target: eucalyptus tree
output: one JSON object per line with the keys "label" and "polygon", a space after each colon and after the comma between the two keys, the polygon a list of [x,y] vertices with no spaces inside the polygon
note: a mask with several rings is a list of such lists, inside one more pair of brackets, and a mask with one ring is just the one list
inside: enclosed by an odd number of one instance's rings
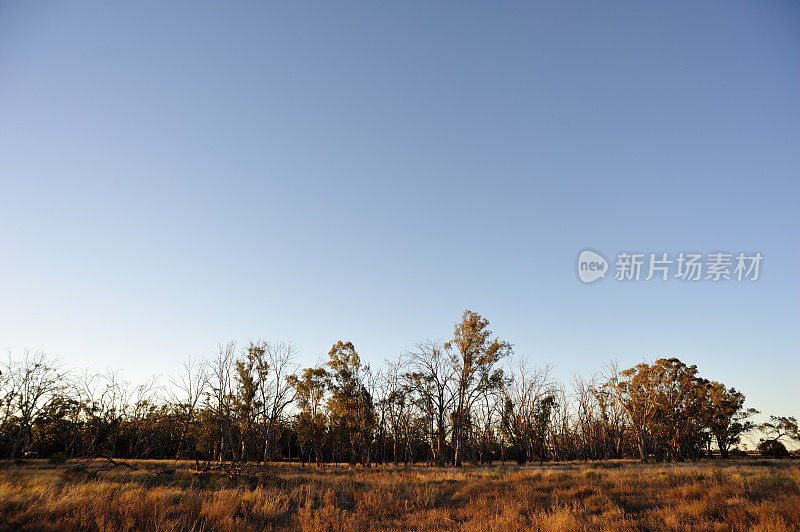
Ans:
{"label": "eucalyptus tree", "polygon": [[503,373],[497,363],[512,352],[512,345],[497,338],[491,339],[492,332],[488,329],[489,321],[476,313],[466,309],[463,315],[461,321],[455,324],[453,338],[444,346],[450,357],[450,362],[455,374],[455,389],[452,419],[452,441],[454,449],[453,465],[461,465],[464,447],[463,437],[465,430],[471,421],[472,407],[477,398],[488,389],[502,387]]}
{"label": "eucalyptus tree", "polygon": [[322,368],[306,368],[298,375],[290,375],[287,379],[288,384],[294,389],[299,412],[295,416],[294,428],[301,448],[301,454],[303,462],[310,458],[311,451],[315,456],[315,461],[318,466],[323,458],[323,450],[327,429],[326,415],[323,410],[326,388],[327,372]]}
{"label": "eucalyptus tree", "polygon": [[704,411],[704,421],[715,440],[722,458],[728,458],[730,447],[739,443],[742,435],[756,428],[756,424],[748,419],[759,412],[754,409],[744,409],[745,395],[733,388],[729,388],[720,382],[712,381],[704,381],[704,388],[706,404]]}
{"label": "eucalyptus tree", "polygon": [[769,421],[761,423],[758,428],[764,435],[757,447],[762,455],[776,457],[788,456],[788,452],[784,444],[781,440],[785,438],[789,441],[800,442],[800,428],[795,417],[779,416],[770,416]]}
{"label": "eucalyptus tree", "polygon": [[655,398],[656,391],[653,382],[653,375],[648,364],[642,363],[634,367],[621,372],[616,365],[609,366],[606,370],[606,380],[602,386],[603,393],[613,400],[625,411],[636,447],[641,461],[645,461],[647,458],[653,424],[657,409]]}
{"label": "eucalyptus tree", "polygon": [[251,342],[243,357],[235,361],[233,404],[237,431],[236,432],[239,438],[239,456],[243,462],[248,459],[247,446],[251,438],[251,433],[256,422],[256,418],[261,409],[262,405],[258,399],[259,388],[261,383],[255,372],[256,361],[261,348]]}
{"label": "eucalyptus tree", "polygon": [[360,358],[352,343],[340,341],[329,350],[328,373],[328,384],[331,394],[328,403],[332,428],[348,444],[349,454],[349,463],[354,466],[359,458],[365,466],[370,460],[369,451],[372,441],[375,418],[375,413],[371,395],[365,385],[369,372],[369,367],[361,364]]}
{"label": "eucalyptus tree", "polygon": [[660,455],[669,460],[675,459],[682,460],[698,454],[705,445],[707,437],[702,417],[703,411],[704,388],[695,365],[687,365],[675,357],[659,359],[649,367],[650,383],[654,388],[654,400],[657,408],[653,426],[656,448]]}

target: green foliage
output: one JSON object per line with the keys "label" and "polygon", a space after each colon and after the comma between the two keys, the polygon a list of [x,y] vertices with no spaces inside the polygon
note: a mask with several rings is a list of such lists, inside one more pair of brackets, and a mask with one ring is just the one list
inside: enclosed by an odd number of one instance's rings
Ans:
{"label": "green foliage", "polygon": [[289,384],[295,388],[297,403],[300,411],[294,418],[294,429],[296,433],[298,442],[301,447],[304,457],[313,452],[318,463],[322,458],[322,451],[327,433],[326,417],[321,411],[322,402],[324,397],[328,376],[323,368],[306,368],[302,373],[300,377],[293,375],[289,377]]}
{"label": "green foliage", "polygon": [[715,439],[722,457],[727,459],[729,446],[739,444],[742,435],[754,429],[756,424],[746,418],[759,413],[753,409],[744,410],[745,396],[733,388],[727,388],[724,384],[713,381],[704,381],[705,402],[704,409],[704,419],[709,430]]}
{"label": "green foliage", "polygon": [[375,422],[375,411],[371,395],[365,386],[365,376],[369,371],[369,367],[362,367],[359,356],[352,343],[340,341],[330,349],[328,366],[331,370],[328,374],[328,383],[331,393],[328,403],[332,431],[349,444],[349,462],[354,465],[358,459],[366,464]]}
{"label": "green foliage", "polygon": [[[324,366],[297,371],[291,363],[292,345],[256,341],[237,351],[234,344],[221,345],[213,361],[186,364],[183,378],[166,390],[152,381],[133,387],[112,370],[102,375],[68,375],[54,361],[38,353],[0,366],[0,453],[5,456],[107,456],[131,458],[174,457],[237,462],[301,456],[304,461],[345,461],[366,466],[387,460],[445,465],[498,460],[538,461],[639,456],[641,460],[687,460],[709,455],[715,445],[724,458],[755,425],[742,393],[719,382],[702,378],[697,367],[670,356],[622,370],[613,367],[589,382],[576,378],[574,394],[550,380],[546,371],[506,363],[513,345],[494,336],[486,318],[467,309],[453,328],[449,342],[427,341],[373,373],[350,341],[339,341],[330,348]],[[800,441],[797,421],[791,417],[773,417],[758,427],[765,436],[759,448],[766,456],[784,456],[787,443]]]}

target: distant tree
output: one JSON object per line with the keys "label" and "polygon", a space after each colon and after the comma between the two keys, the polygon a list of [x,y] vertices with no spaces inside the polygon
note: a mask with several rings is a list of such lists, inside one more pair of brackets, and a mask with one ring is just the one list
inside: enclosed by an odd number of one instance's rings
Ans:
{"label": "distant tree", "polygon": [[779,457],[788,456],[788,452],[784,443],[780,440],[785,439],[791,441],[800,442],[800,431],[796,418],[792,417],[774,416],[770,416],[770,420],[759,425],[759,429],[764,433],[765,437],[761,439],[758,448],[762,455],[774,457]]}
{"label": "distant tree", "polygon": [[603,392],[617,402],[626,412],[640,459],[644,461],[651,450],[658,459],[679,460],[698,455],[707,444],[708,436],[707,427],[703,419],[705,390],[697,374],[696,366],[688,366],[675,357],[657,360],[653,365],[643,363],[621,372],[612,367],[602,388]]}
{"label": "distant tree", "polygon": [[617,403],[609,398],[597,381],[596,377],[586,380],[578,375],[574,375],[572,383],[575,410],[574,415],[573,453],[584,459],[600,459],[621,456],[625,432],[625,415]]}
{"label": "distant tree", "polygon": [[428,341],[417,345],[417,349],[407,354],[411,371],[405,375],[410,390],[417,394],[418,398],[417,405],[428,425],[429,443],[433,461],[441,466],[445,466],[446,456],[446,439],[448,432],[448,417],[455,399],[454,389],[457,382],[457,368],[451,363],[451,359],[440,342]]}
{"label": "distant tree", "polygon": [[392,447],[392,459],[395,466],[397,466],[402,452],[406,465],[411,457],[411,428],[413,424],[412,405],[412,392],[413,384],[406,380],[402,372],[403,357],[386,363],[386,370],[382,375],[383,380],[382,384],[383,392],[382,402],[385,407]]}
{"label": "distant tree", "polygon": [[707,439],[702,418],[703,409],[704,389],[698,375],[697,366],[687,365],[675,357],[666,359],[659,359],[649,368],[652,376],[651,385],[655,387],[654,399],[657,407],[653,425],[655,449],[667,460],[683,460],[692,456],[697,456],[703,447],[703,443]]}
{"label": "distant tree", "polygon": [[367,455],[371,441],[374,424],[374,406],[365,384],[365,377],[370,368],[361,365],[360,358],[352,343],[340,341],[330,349],[328,364],[328,384],[331,394],[328,403],[332,428],[341,436],[349,450],[349,463],[354,466],[359,458],[365,465],[369,460]]}
{"label": "distant tree", "polygon": [[37,456],[44,457],[61,454],[65,457],[73,455],[76,447],[80,442],[80,423],[81,407],[80,403],[69,395],[68,388],[64,387],[45,405],[34,419],[31,430],[31,444],[29,448],[36,452]]}
{"label": "distant tree", "polygon": [[551,426],[551,417],[553,413],[559,406],[555,395],[550,394],[535,403],[534,408],[532,429],[529,435],[530,442],[529,447],[531,451],[531,458],[536,459],[541,463],[547,458],[547,436],[553,432],[549,430]]}
{"label": "distant tree", "polygon": [[82,390],[86,396],[85,407],[91,427],[91,437],[90,444],[84,447],[84,456],[92,456],[99,453],[117,457],[118,444],[122,436],[123,426],[129,411],[131,396],[129,388],[129,383],[122,378],[121,372],[108,369],[105,374],[95,375],[84,374],[82,384]]}
{"label": "distant tree", "polygon": [[455,385],[452,438],[454,449],[453,465],[461,466],[465,431],[470,423],[473,403],[487,388],[497,389],[502,385],[503,371],[496,367],[497,363],[512,352],[511,344],[497,338],[491,339],[491,332],[488,327],[490,321],[467,309],[462,316],[462,320],[455,325],[453,339],[445,344],[445,348],[450,354],[451,362],[455,375]]}
{"label": "distant tree", "polygon": [[14,402],[17,392],[15,379],[13,378],[13,365],[10,352],[6,361],[0,365],[0,446],[5,446],[11,439],[11,428]]}
{"label": "distant tree", "polygon": [[655,388],[650,367],[648,364],[643,363],[622,372],[614,365],[608,368],[606,374],[606,380],[602,388],[605,394],[622,407],[628,418],[640,460],[645,461],[648,455],[648,446],[650,439],[650,435],[657,408],[655,400]]}
{"label": "distant tree", "polygon": [[250,346],[247,348],[245,356],[236,361],[234,378],[235,388],[233,399],[233,405],[238,426],[238,434],[240,441],[240,449],[239,455],[242,461],[248,460],[247,445],[251,437],[252,431],[256,422],[256,418],[262,407],[262,403],[258,399],[260,381],[255,374],[255,368],[261,354],[261,347],[251,342]]}
{"label": "distant tree", "polygon": [[746,419],[759,412],[754,409],[744,409],[745,395],[732,388],[727,388],[724,384],[714,381],[703,381],[706,402],[703,414],[704,420],[715,440],[722,458],[728,458],[730,447],[739,443],[742,436],[755,428],[755,423]]}
{"label": "distant tree", "polygon": [[538,369],[529,367],[524,360],[520,359],[511,371],[510,378],[503,385],[503,406],[501,416],[501,426],[503,433],[513,449],[517,462],[521,464],[536,457],[542,457],[541,448],[551,408],[554,400],[549,377],[550,368]]}
{"label": "distant tree", "polygon": [[[207,406],[212,414],[211,418],[206,420],[206,429],[217,433],[214,439],[214,453],[218,462],[223,462],[228,454],[234,462],[237,458],[234,442],[235,435],[234,430],[235,413],[234,394],[234,373],[236,357],[236,346],[233,341],[225,345],[220,344],[216,357],[209,363],[209,391],[207,395]],[[212,425],[208,426],[209,421]]]}
{"label": "distant tree", "polygon": [[295,391],[299,412],[296,416],[294,425],[304,462],[313,451],[316,462],[318,466],[323,457],[323,447],[327,428],[325,415],[322,410],[326,387],[327,373],[323,368],[307,368],[299,375],[289,375],[288,382]]}
{"label": "distant tree", "polygon": [[31,353],[26,351],[18,364],[11,366],[10,378],[14,382],[10,387],[15,392],[11,398],[11,412],[16,418],[16,434],[8,457],[15,459],[24,447],[30,435],[31,426],[35,418],[58,396],[58,392],[64,385],[64,379],[67,373],[61,370],[56,359],[49,357],[42,352]]}
{"label": "distant tree", "polygon": [[134,387],[132,395],[133,399],[126,411],[123,428],[123,434],[128,443],[127,457],[131,458],[146,457],[152,442],[150,440],[158,429],[156,425],[158,421],[160,400],[159,395],[160,390],[154,377]]}
{"label": "distant tree", "polygon": [[194,420],[200,401],[207,389],[209,380],[207,365],[189,358],[184,364],[179,378],[172,381],[172,400],[176,406],[180,420],[180,424],[176,455],[176,459],[181,459],[184,452],[184,443],[189,432],[190,426]]}
{"label": "distant tree", "polygon": [[290,343],[281,342],[271,343],[261,341],[257,343],[253,350],[254,368],[257,376],[259,399],[261,410],[259,417],[261,421],[261,428],[264,444],[263,461],[266,462],[272,459],[274,450],[272,443],[276,436],[278,427],[285,410],[294,399],[295,390],[289,383],[288,378],[295,369],[296,348]]}
{"label": "distant tree", "polygon": [[[221,345],[214,358],[205,364],[190,360],[165,389],[155,378],[137,385],[126,382],[118,371],[71,373],[60,368],[56,361],[38,352],[0,364],[0,455],[17,457],[26,453],[59,457],[184,458],[226,461],[271,460],[282,448],[291,458],[299,444],[302,460],[324,464],[328,459],[363,464],[425,460],[431,465],[483,463],[496,457],[529,461],[619,458],[637,456],[641,459],[679,460],[710,455],[714,444],[724,458],[754,426],[741,391],[701,377],[697,368],[673,357],[637,365],[621,372],[615,365],[588,381],[576,376],[569,393],[562,383],[548,379],[548,370],[505,361],[512,346],[492,336],[486,318],[467,310],[454,328],[450,342],[427,341],[374,371],[364,363],[351,342],[339,342],[330,349],[325,365],[296,373],[293,347],[287,343],[254,342],[238,353],[234,344]],[[774,417],[759,426],[764,434],[758,449],[766,456],[784,456],[800,436],[795,417]]]}

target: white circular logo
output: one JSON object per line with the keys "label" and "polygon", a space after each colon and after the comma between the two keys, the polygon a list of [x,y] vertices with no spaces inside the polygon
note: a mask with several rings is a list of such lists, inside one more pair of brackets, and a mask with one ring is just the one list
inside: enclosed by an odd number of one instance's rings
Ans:
{"label": "white circular logo", "polygon": [[578,260],[578,275],[581,281],[585,283],[591,283],[605,277],[608,268],[608,264],[605,258],[594,252],[589,250],[585,250],[580,253]]}

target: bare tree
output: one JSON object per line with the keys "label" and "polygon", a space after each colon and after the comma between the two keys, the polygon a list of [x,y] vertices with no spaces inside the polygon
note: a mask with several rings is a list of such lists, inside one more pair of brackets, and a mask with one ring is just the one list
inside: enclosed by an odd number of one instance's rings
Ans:
{"label": "bare tree", "polygon": [[545,433],[544,444],[537,452],[540,464],[545,457],[549,452],[549,458],[556,461],[567,459],[573,440],[570,427],[570,406],[564,386],[560,383],[555,383],[552,395],[541,402],[539,406],[537,434]]}
{"label": "bare tree", "polygon": [[9,455],[11,459],[15,458],[24,446],[30,434],[31,425],[36,416],[48,405],[63,384],[63,379],[66,374],[58,365],[58,361],[40,352],[33,353],[26,351],[20,361],[12,366],[10,377],[14,382],[12,386],[16,392],[12,399],[12,411],[17,417],[18,427],[13,446]]}
{"label": "bare tree", "polygon": [[520,358],[511,365],[510,378],[504,384],[502,389],[504,402],[502,414],[502,426],[505,434],[516,453],[516,459],[520,464],[532,459],[536,449],[536,438],[543,436],[536,433],[542,421],[541,416],[545,399],[553,396],[553,385],[549,376],[551,371],[549,367],[540,368],[530,367],[524,359]]}
{"label": "bare tree", "polygon": [[146,443],[151,431],[145,426],[148,416],[160,401],[160,395],[161,389],[155,376],[134,387],[126,416],[127,425],[128,447],[127,457],[134,458],[142,454],[146,455]]}
{"label": "bare tree", "polygon": [[13,406],[16,395],[16,382],[13,376],[13,372],[14,368],[11,357],[11,353],[9,351],[7,360],[0,367],[0,444],[11,438],[9,426],[13,412]]}
{"label": "bare tree", "polygon": [[394,466],[398,465],[400,449],[403,449],[407,462],[408,458],[408,433],[405,426],[407,418],[407,413],[410,409],[409,400],[409,387],[403,381],[401,370],[403,362],[401,357],[394,361],[386,360],[386,369],[382,374],[382,394],[381,399],[378,403],[381,407],[382,416],[387,420],[392,444],[392,458]]}
{"label": "bare tree", "polygon": [[601,414],[598,396],[595,392],[597,388],[594,377],[588,381],[578,374],[573,375],[572,388],[575,401],[575,434],[577,450],[583,457],[593,459],[602,458],[606,454],[608,433],[607,426],[601,419]]}
{"label": "bare tree", "polygon": [[228,451],[233,461],[236,461],[236,448],[233,441],[233,422],[234,416],[233,393],[233,374],[236,357],[235,353],[236,347],[235,341],[224,345],[220,344],[215,358],[209,362],[210,391],[207,395],[208,406],[214,414],[218,434],[216,446],[217,461],[223,462]]}
{"label": "bare tree", "polygon": [[209,384],[208,363],[189,358],[183,365],[182,372],[177,380],[172,380],[172,398],[176,405],[181,411],[181,422],[176,459],[181,459],[188,430],[193,420],[200,401],[207,390]]}
{"label": "bare tree", "polygon": [[471,425],[473,429],[473,434],[475,439],[474,446],[477,450],[477,459],[482,465],[487,461],[491,462],[492,449],[496,439],[495,434],[495,430],[497,415],[500,410],[502,402],[497,399],[502,396],[502,387],[499,386],[495,387],[484,387],[480,393],[475,407],[474,416],[474,421]]}
{"label": "bare tree", "polygon": [[109,425],[112,433],[109,452],[110,457],[116,456],[117,443],[121,434],[122,426],[129,410],[130,398],[130,384],[120,376],[122,372],[108,369],[105,375],[101,378],[102,384],[102,390],[99,397],[99,410],[102,417]]}
{"label": "bare tree", "polygon": [[261,398],[262,411],[261,416],[262,429],[264,438],[264,446],[263,461],[268,463],[273,457],[274,448],[271,444],[278,426],[285,410],[295,397],[296,391],[287,378],[297,370],[296,360],[297,350],[290,342],[278,342],[273,344],[261,342],[262,349],[256,361],[256,370],[260,384],[258,388]]}
{"label": "bare tree", "polygon": [[429,430],[429,439],[433,460],[441,466],[445,466],[445,444],[448,427],[447,419],[452,407],[455,397],[453,388],[456,386],[457,368],[451,364],[451,360],[441,343],[434,341],[428,341],[418,345],[415,351],[408,353],[409,364],[412,370],[407,377],[414,390],[420,397],[420,406],[428,420]]}

